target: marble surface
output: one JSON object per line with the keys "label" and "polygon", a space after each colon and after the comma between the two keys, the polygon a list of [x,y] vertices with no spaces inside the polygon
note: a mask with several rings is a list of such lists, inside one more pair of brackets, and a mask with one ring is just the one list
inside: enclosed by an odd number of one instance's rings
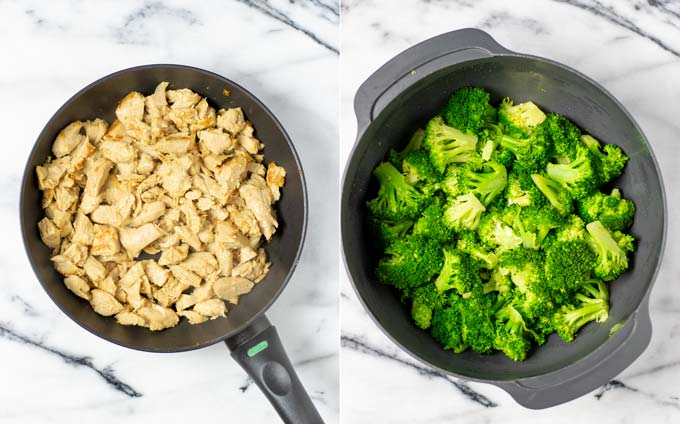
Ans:
{"label": "marble surface", "polygon": [[[680,129],[680,1],[605,0],[519,1],[486,0],[402,1],[397,8],[390,0],[346,0],[342,4],[341,61],[341,159],[344,164],[354,141],[356,126],[352,103],[357,88],[372,72],[399,52],[418,42],[444,32],[465,27],[477,27],[489,32],[501,44],[512,50],[548,57],[576,68],[600,82],[618,98],[635,117],[650,140],[663,173],[670,212],[680,207],[680,169],[677,165],[677,142]],[[651,313],[654,330],[650,346],[638,360],[613,381],[573,402],[547,410],[533,411],[520,407],[504,392],[490,385],[470,383],[431,371],[398,349],[374,324],[360,305],[345,275],[341,271],[341,415],[343,423],[381,422],[398,423],[562,423],[585,422],[610,423],[680,423],[680,361],[677,353],[680,348],[680,296],[676,287],[680,266],[677,260],[680,225],[671,218],[664,261],[651,297]]]}
{"label": "marble surface", "polygon": [[2,383],[0,387],[0,423],[116,423],[218,422],[261,423],[279,422],[266,399],[232,360],[223,344],[181,354],[149,354],[117,347],[86,332],[62,314],[42,290],[25,257],[19,232],[18,193],[23,164],[42,126],[71,95],[89,83],[116,70],[147,63],[181,63],[211,70],[239,82],[263,101],[281,121],[295,143],[306,172],[310,204],[309,232],[301,261],[289,285],[267,315],[276,326],[300,377],[327,423],[338,422],[338,276],[337,194],[338,174],[337,123],[338,4],[336,0],[294,1],[280,0],[200,1],[143,1],[121,0],[101,2],[79,1],[0,1],[0,93],[0,121],[5,129],[0,164],[0,266],[3,275],[0,293],[0,346]]}

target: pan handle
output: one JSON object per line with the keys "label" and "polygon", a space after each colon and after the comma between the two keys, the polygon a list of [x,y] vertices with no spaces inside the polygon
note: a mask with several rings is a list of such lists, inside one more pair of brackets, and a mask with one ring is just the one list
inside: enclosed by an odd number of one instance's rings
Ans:
{"label": "pan handle", "polygon": [[470,60],[493,56],[513,53],[500,45],[486,32],[471,27],[442,34],[419,43],[397,55],[372,74],[359,88],[355,97],[354,106],[358,122],[358,135],[362,134],[373,119],[399,94],[405,89],[426,76],[443,68]]}
{"label": "pan handle", "polygon": [[[609,382],[637,359],[647,347],[650,341],[652,330],[649,312],[649,300],[647,295],[637,311],[626,322],[622,328],[610,337],[621,339],[609,341],[608,345],[614,347],[607,349],[606,346],[593,353],[593,358],[587,358],[567,368],[560,370],[560,378],[556,378],[553,374],[518,381],[494,383],[513,397],[519,404],[532,409],[541,409],[564,403],[582,396],[598,388],[605,382]],[[567,373],[567,378],[562,377],[562,373]]]}
{"label": "pan handle", "polygon": [[274,407],[284,423],[291,424],[323,424],[323,421],[298,377],[285,351],[275,328],[263,314],[246,329],[225,341],[230,351],[232,356],[254,381]]}

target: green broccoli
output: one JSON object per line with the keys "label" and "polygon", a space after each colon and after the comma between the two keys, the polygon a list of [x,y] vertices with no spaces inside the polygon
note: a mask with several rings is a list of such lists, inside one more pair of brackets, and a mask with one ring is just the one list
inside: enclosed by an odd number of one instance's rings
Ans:
{"label": "green broccoli", "polygon": [[502,214],[497,211],[493,211],[484,215],[480,221],[478,233],[481,241],[491,247],[495,248],[500,252],[514,249],[522,245],[522,239],[514,232],[512,228],[504,223],[502,218]]}
{"label": "green broccoli", "polygon": [[483,205],[488,206],[505,188],[507,181],[507,172],[504,166],[492,161],[484,163],[480,173],[468,166],[462,166],[458,171],[458,176],[459,184],[464,187],[461,191],[472,193],[480,200]]}
{"label": "green broccoli", "polygon": [[369,218],[369,231],[377,247],[382,251],[388,246],[399,240],[403,239],[414,225],[413,221],[408,219],[396,220],[396,221],[373,218]]}
{"label": "green broccoli", "polygon": [[546,254],[544,266],[546,281],[552,290],[559,291],[566,293],[571,293],[579,287],[590,277],[590,273],[594,266],[597,258],[586,241],[576,240],[574,241],[559,241],[554,243],[546,250]]}
{"label": "green broccoli", "polygon": [[430,159],[435,168],[439,173],[443,173],[448,165],[455,163],[461,163],[470,161],[476,154],[476,145],[478,140],[475,135],[467,134],[456,128],[446,125],[441,117],[437,116],[429,121],[426,127],[424,143],[425,148],[429,151]]}
{"label": "green broccoli", "polygon": [[511,99],[507,97],[500,102],[498,113],[498,121],[503,133],[512,135],[520,138],[525,137],[531,134],[536,126],[540,125],[546,118],[546,114],[532,102],[530,101],[515,105]]}
{"label": "green broccoli", "polygon": [[389,245],[385,250],[386,256],[380,260],[376,269],[376,277],[379,282],[395,286],[400,289],[414,288],[428,281],[441,269],[443,262],[443,255],[439,245],[436,241],[419,236],[410,235]]}
{"label": "green broccoli", "polygon": [[572,241],[576,240],[587,241],[588,235],[585,227],[585,223],[578,215],[571,215],[566,218],[561,226],[556,230],[556,237],[558,241]]}
{"label": "green broccoli", "polygon": [[444,215],[445,211],[442,198],[435,197],[433,202],[424,210],[420,218],[418,219],[413,227],[413,234],[420,235],[437,241],[443,243],[452,242],[454,238],[454,230],[450,227],[443,224]]}
{"label": "green broccoli", "polygon": [[470,292],[475,285],[480,285],[481,281],[478,268],[468,255],[455,249],[445,248],[443,251],[444,261],[438,276],[435,280],[434,284],[438,292],[442,294],[450,290],[454,290],[457,294],[461,295]]}
{"label": "green broccoli", "polygon": [[496,109],[489,104],[490,96],[484,89],[476,87],[464,87],[457,90],[450,98],[441,113],[447,125],[458,129],[469,134],[482,135],[486,125],[496,123]]}
{"label": "green broccoli", "polygon": [[511,303],[507,303],[496,312],[496,330],[494,340],[494,347],[503,352],[511,359],[515,361],[524,361],[532,345],[531,339],[535,337],[530,330],[521,314]]}
{"label": "green broccoli", "polygon": [[460,230],[464,229],[475,230],[479,225],[480,219],[482,214],[486,209],[482,203],[471,192],[457,197],[449,203],[445,211],[443,220],[444,224],[453,229]]}
{"label": "green broccoli", "polygon": [[611,144],[607,144],[602,147],[599,141],[590,135],[583,135],[581,138],[582,143],[589,149],[596,159],[596,165],[598,172],[600,183],[605,184],[620,176],[629,158],[623,152],[620,147]]}
{"label": "green broccoli", "polygon": [[453,304],[455,305],[435,311],[431,321],[431,331],[432,337],[443,345],[444,349],[450,349],[457,353],[465,352],[470,346],[464,339],[464,328],[463,317],[459,310],[458,304]]}
{"label": "green broccoli", "polygon": [[576,149],[580,144],[580,138],[581,132],[573,123],[563,116],[555,113],[549,113],[546,119],[541,125],[542,132],[545,137],[554,148],[554,154],[559,157],[563,157],[570,161],[576,159]]}
{"label": "green broccoli", "polygon": [[609,195],[603,193],[598,191],[586,198],[582,199],[578,202],[578,211],[580,216],[587,222],[600,221],[605,227],[611,231],[622,231],[628,228],[632,223],[635,213],[635,204],[630,200],[622,198],[620,191],[614,188]]}
{"label": "green broccoli", "polygon": [[433,313],[443,307],[440,296],[433,284],[426,284],[415,289],[413,293],[412,299],[411,316],[418,327],[422,329],[426,329],[430,327]]}
{"label": "green broccoli", "polygon": [[578,199],[586,197],[596,190],[598,183],[594,160],[588,149],[581,146],[575,148],[574,159],[567,163],[548,163],[546,169],[547,177],[558,183],[574,197]]}
{"label": "green broccoli", "polygon": [[582,326],[591,321],[602,322],[608,320],[609,306],[608,300],[609,296],[607,288],[603,282],[598,280],[591,280],[584,283],[582,289],[574,298],[574,304],[564,305],[559,310],[553,317],[553,326],[563,340],[567,342],[573,341],[575,335]]}
{"label": "green broccoli", "polygon": [[519,218],[525,231],[535,234],[535,244],[532,246],[525,243],[525,247],[538,248],[542,245],[545,239],[552,230],[559,228],[564,224],[564,219],[557,210],[550,205],[543,205],[545,206],[523,208],[520,213]]}
{"label": "green broccoli", "polygon": [[417,129],[412,136],[409,141],[406,147],[402,151],[398,152],[394,149],[390,149],[387,156],[387,160],[395,166],[398,170],[402,170],[403,161],[410,152],[417,150],[422,146],[425,135],[425,131],[422,129]]}
{"label": "green broccoli", "polygon": [[494,252],[490,251],[481,243],[477,234],[473,231],[460,231],[456,247],[460,251],[468,254],[481,268],[488,269],[495,269],[498,262],[498,257]]}
{"label": "green broccoli", "polygon": [[430,161],[426,151],[418,149],[410,152],[403,160],[403,171],[409,184],[421,186],[429,184],[436,184],[441,177]]}
{"label": "green broccoli", "polygon": [[505,268],[498,266],[493,268],[490,275],[490,278],[486,281],[482,283],[483,291],[485,293],[487,293],[495,291],[501,294],[505,294],[509,292],[512,288],[512,282],[509,275],[510,271]]}
{"label": "green broccoli", "polygon": [[372,216],[386,219],[397,220],[405,218],[415,218],[420,212],[426,204],[427,200],[426,196],[408,183],[405,177],[390,162],[382,162],[373,172],[380,184],[379,191],[377,197],[367,202],[367,205]]}
{"label": "green broccoli", "polygon": [[562,186],[557,182],[538,174],[532,174],[531,177],[537,187],[550,203],[560,214],[565,215],[572,213],[573,209],[573,201],[568,192],[562,188]]}
{"label": "green broccoli", "polygon": [[[586,224],[586,229],[590,236],[588,239],[594,251],[597,252],[598,258],[593,271],[595,276],[605,281],[611,281],[615,279],[625,271],[628,267],[628,262],[627,251],[632,250],[632,244],[630,236],[617,233],[618,239],[617,241],[599,220]],[[623,241],[621,246],[619,241]]]}

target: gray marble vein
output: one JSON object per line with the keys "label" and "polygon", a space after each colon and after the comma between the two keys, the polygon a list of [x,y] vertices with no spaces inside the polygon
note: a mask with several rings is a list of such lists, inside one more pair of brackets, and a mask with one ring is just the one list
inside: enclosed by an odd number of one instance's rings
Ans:
{"label": "gray marble vein", "polygon": [[34,347],[58,357],[66,363],[75,367],[83,367],[91,370],[98,374],[109,386],[131,398],[142,397],[142,393],[138,391],[128,384],[124,382],[117,377],[113,368],[109,366],[102,368],[96,367],[89,356],[79,356],[62,351],[47,345],[29,336],[22,334],[12,329],[6,324],[0,322],[0,337],[12,341]]}

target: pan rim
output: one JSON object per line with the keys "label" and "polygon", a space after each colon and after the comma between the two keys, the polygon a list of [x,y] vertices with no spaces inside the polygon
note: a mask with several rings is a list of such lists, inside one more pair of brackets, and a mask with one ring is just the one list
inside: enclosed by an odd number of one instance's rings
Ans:
{"label": "pan rim", "polygon": [[[576,365],[595,360],[598,352],[610,345],[612,338],[608,338],[605,342],[579,359],[563,367],[543,373],[537,373],[516,378],[498,379],[479,378],[465,373],[453,372],[443,368],[425,359],[406,347],[390,332],[381,324],[380,317],[366,303],[358,286],[353,272],[348,263],[348,254],[345,238],[346,227],[345,223],[350,212],[343,206],[350,190],[349,169],[356,157],[358,147],[368,130],[384,111],[404,93],[412,88],[418,81],[402,89],[394,98],[389,101],[379,113],[362,128],[357,127],[355,140],[345,163],[341,185],[340,214],[342,253],[342,259],[347,277],[358,300],[373,322],[385,336],[410,357],[431,368],[445,374],[472,381],[498,385],[515,381],[524,381],[551,376],[557,376]],[[599,90],[618,107],[639,133],[649,150],[661,191],[663,226],[659,248],[659,254],[648,286],[635,308],[621,323],[626,325],[648,301],[662,264],[667,240],[668,222],[667,199],[661,170],[649,140],[637,122],[624,105],[604,87],[596,81],[578,70],[554,60],[538,56],[509,51],[505,53],[496,53],[486,57],[466,60],[442,67],[422,78],[424,79],[449,68],[506,58],[538,61],[567,71]],[[371,79],[384,68],[380,67],[364,80]],[[390,63],[409,49],[390,58],[386,63]],[[360,118],[355,107],[355,117],[359,122]],[[353,99],[356,103],[358,91]]]}
{"label": "pan rim", "polygon": [[[119,70],[104,76],[88,84],[70,97],[46,122],[36,139],[27,157],[20,187],[19,207],[20,223],[23,246],[34,274],[43,289],[52,301],[67,317],[90,333],[107,341],[133,350],[156,353],[169,353],[189,351],[209,346],[223,341],[247,328],[262,317],[265,313],[278,298],[290,281],[299,262],[306,239],[308,220],[308,197],[306,180],[300,158],[290,137],[280,122],[268,107],[247,89],[230,79],[211,71],[189,65],[161,63],[134,66]],[[43,282],[38,276],[33,255],[28,243],[28,230],[29,226],[22,212],[26,206],[24,194],[28,188],[32,169],[29,169],[29,164],[36,153],[38,146],[38,141],[44,137],[50,123],[78,98],[88,91],[105,81],[123,74],[160,68],[173,69],[179,69],[200,74],[223,81],[228,85],[238,88],[256,104],[265,111],[283,137],[291,152],[295,162],[296,170],[300,177],[302,192],[302,224],[300,240],[290,268],[282,283],[272,297],[266,301],[263,307],[242,325],[228,333],[191,345],[183,345],[178,347],[168,348],[141,347],[101,334],[88,326],[86,322],[76,319],[58,302],[54,298]]]}

